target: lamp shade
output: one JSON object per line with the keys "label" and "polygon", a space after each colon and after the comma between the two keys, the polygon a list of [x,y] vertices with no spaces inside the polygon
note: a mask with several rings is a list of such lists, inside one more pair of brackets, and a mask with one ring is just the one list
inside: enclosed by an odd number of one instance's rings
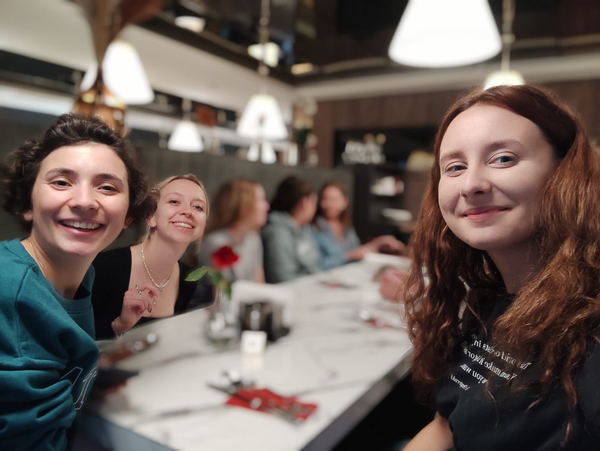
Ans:
{"label": "lamp shade", "polygon": [[258,60],[263,62],[268,65],[272,67],[276,67],[279,62],[280,47],[275,43],[272,42],[268,42],[264,44],[258,44],[252,45],[248,47],[248,51],[249,55]]}
{"label": "lamp shade", "polygon": [[[117,40],[109,45],[102,64],[104,82],[111,92],[125,103],[129,105],[138,104],[144,104],[152,102],[154,98],[154,93],[151,87],[138,54],[133,45],[121,40]],[[92,86],[96,78],[97,72],[97,64],[93,63],[86,73],[81,85],[81,91],[86,91]]]}
{"label": "lamp shade", "polygon": [[487,0],[409,0],[389,48],[389,55],[391,59],[404,65],[433,68],[465,65],[487,60],[500,52],[502,47],[500,35]]}
{"label": "lamp shade", "polygon": [[243,113],[237,128],[237,132],[240,136],[255,139],[278,140],[287,138],[288,132],[277,102],[274,97],[266,94],[255,94],[250,99]]}
{"label": "lamp shade", "polygon": [[189,120],[183,120],[177,124],[167,144],[168,149],[183,152],[201,152],[205,149],[197,126]]}
{"label": "lamp shade", "polygon": [[484,89],[488,89],[494,86],[505,85],[511,86],[512,85],[521,85],[525,83],[523,76],[519,72],[512,70],[501,70],[490,73],[486,78],[484,85]]}
{"label": "lamp shade", "polygon": [[196,33],[201,33],[204,29],[206,21],[204,18],[195,16],[179,16],[174,19],[175,24],[180,27],[187,29]]}
{"label": "lamp shade", "polygon": [[271,143],[267,141],[263,141],[262,143],[254,142],[250,147],[247,156],[248,161],[259,161],[260,148],[262,148],[262,153],[260,156],[261,163],[270,164],[277,162],[277,157],[274,149]]}

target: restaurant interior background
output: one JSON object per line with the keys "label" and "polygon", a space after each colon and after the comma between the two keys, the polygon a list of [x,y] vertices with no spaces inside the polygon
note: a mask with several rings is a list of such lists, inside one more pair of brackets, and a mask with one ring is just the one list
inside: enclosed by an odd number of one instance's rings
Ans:
{"label": "restaurant interior background", "polygon": [[[392,60],[387,51],[409,0],[0,0],[0,159],[26,139],[40,137],[46,127],[93,91],[98,33],[94,39],[88,19],[96,7],[131,5],[148,8],[141,18],[118,33],[121,49],[130,52],[133,46],[138,56],[114,61],[112,68],[102,65],[107,88],[119,92],[118,82],[137,76],[127,88],[140,97],[117,103],[111,113],[133,143],[152,183],[174,174],[194,173],[204,182],[211,197],[225,180],[242,177],[261,181],[270,199],[280,181],[291,173],[309,180],[316,189],[333,178],[347,184],[354,211],[354,224],[361,239],[387,232],[408,240],[428,181],[433,140],[441,117],[462,91],[484,83],[488,75],[502,68],[519,72],[526,82],[548,86],[580,113],[594,141],[600,143],[600,3],[596,0],[516,0],[512,26],[507,27],[506,0],[489,0],[495,26],[504,34],[504,51],[481,62],[451,67],[412,67]],[[275,97],[285,126],[272,135],[242,131],[241,123],[251,98],[260,93]],[[387,399],[387,411],[399,414],[412,435],[423,421],[411,395],[404,398],[403,410],[397,412],[394,399]],[[0,241],[20,236],[23,232],[9,215],[0,211]],[[266,42],[277,44],[274,60],[249,54]],[[128,245],[144,230],[127,230],[112,246]],[[348,435],[339,449],[351,449],[360,434]],[[187,139],[174,139],[179,128],[187,128]],[[365,431],[380,417],[366,417]],[[384,348],[377,340],[373,353]],[[399,417],[389,418],[391,429]],[[142,66],[131,65],[139,57]]]}
{"label": "restaurant interior background", "polygon": [[[117,38],[134,46],[152,91],[142,100],[131,101],[124,111],[124,124],[153,182],[174,173],[195,172],[205,183],[211,196],[226,179],[242,176],[262,181],[270,198],[278,182],[288,173],[297,173],[318,187],[331,178],[339,179],[349,185],[357,231],[362,239],[384,232],[409,237],[398,230],[398,218],[381,214],[386,208],[406,210],[415,218],[428,177],[422,167],[406,167],[407,159],[413,150],[431,151],[435,130],[444,112],[462,90],[482,83],[488,74],[500,68],[500,54],[481,63],[449,68],[414,68],[391,61],[387,49],[408,1],[404,0],[271,0],[267,39],[278,46],[279,52],[267,75],[259,73],[259,62],[249,54],[249,47],[260,42],[261,0],[167,0],[142,2],[158,8],[139,23],[125,27]],[[37,137],[58,115],[70,111],[79,93],[79,84],[95,59],[93,37],[79,2],[63,0],[4,0],[0,7],[0,155],[4,156],[25,139]],[[600,4],[593,0],[519,0],[516,6],[512,30],[515,37],[510,49],[511,68],[520,72],[526,81],[551,87],[581,114],[594,139],[600,139]],[[240,136],[235,130],[248,99],[261,91],[276,97],[287,128],[285,138],[270,141],[278,162],[270,164],[247,160],[259,139]],[[183,116],[191,119],[203,140],[203,152],[169,151],[168,139]],[[0,239],[12,238],[21,232],[13,221],[2,213]],[[502,0],[489,1],[498,29],[502,30]],[[377,181],[392,177],[404,183],[374,187]],[[132,238],[125,235],[115,247]],[[106,0],[86,4],[112,4]],[[121,63],[123,71],[136,71]],[[179,21],[186,15],[189,25]]]}

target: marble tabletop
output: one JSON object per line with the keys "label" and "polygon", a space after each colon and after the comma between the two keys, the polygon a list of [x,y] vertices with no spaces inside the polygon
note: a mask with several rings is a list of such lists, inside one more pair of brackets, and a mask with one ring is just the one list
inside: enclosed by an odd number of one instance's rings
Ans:
{"label": "marble tabletop", "polygon": [[[91,399],[86,403],[85,426],[95,437],[115,451],[137,449],[171,449],[187,451],[250,450],[323,450],[333,446],[385,396],[393,384],[407,372],[411,346],[405,331],[397,328],[379,328],[360,320],[357,313],[362,309],[395,325],[401,325],[399,306],[380,299],[373,277],[383,263],[375,259],[352,264],[323,273],[305,277],[280,285],[292,293],[292,333],[267,347],[262,358],[244,356],[238,349],[224,351],[213,348],[206,340],[203,333],[208,314],[204,309],[139,327],[127,333],[124,340],[132,340],[152,332],[158,335],[158,342],[148,350],[119,362],[118,367],[141,372],[122,388],[101,401]],[[225,370],[233,370],[263,386],[283,395],[297,395],[302,402],[318,404],[318,409],[302,425],[291,424],[275,416],[238,407],[226,406],[227,395],[211,388],[206,384],[219,382]],[[341,287],[330,286],[332,282],[341,282]]]}

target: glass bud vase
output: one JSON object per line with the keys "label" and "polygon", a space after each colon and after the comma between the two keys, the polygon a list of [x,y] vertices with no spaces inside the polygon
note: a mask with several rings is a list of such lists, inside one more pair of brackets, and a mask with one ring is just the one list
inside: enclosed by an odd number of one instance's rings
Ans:
{"label": "glass bud vase", "polygon": [[228,347],[236,343],[239,339],[239,324],[233,311],[230,297],[222,290],[217,288],[215,302],[211,309],[211,313],[207,324],[206,335],[210,342],[214,345],[220,347]]}

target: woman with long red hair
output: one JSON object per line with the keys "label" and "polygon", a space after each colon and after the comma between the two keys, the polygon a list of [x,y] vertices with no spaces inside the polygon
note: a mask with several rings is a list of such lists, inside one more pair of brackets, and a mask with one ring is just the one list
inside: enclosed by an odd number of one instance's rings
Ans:
{"label": "woman with long red hair", "polygon": [[404,298],[409,333],[414,346],[412,370],[416,385],[436,398],[437,416],[406,446],[405,451],[488,450],[600,450],[600,351],[597,346],[600,318],[600,165],[578,116],[546,90],[528,85],[475,90],[460,98],[444,116],[435,144],[436,162],[411,246],[412,268],[405,281]]}

